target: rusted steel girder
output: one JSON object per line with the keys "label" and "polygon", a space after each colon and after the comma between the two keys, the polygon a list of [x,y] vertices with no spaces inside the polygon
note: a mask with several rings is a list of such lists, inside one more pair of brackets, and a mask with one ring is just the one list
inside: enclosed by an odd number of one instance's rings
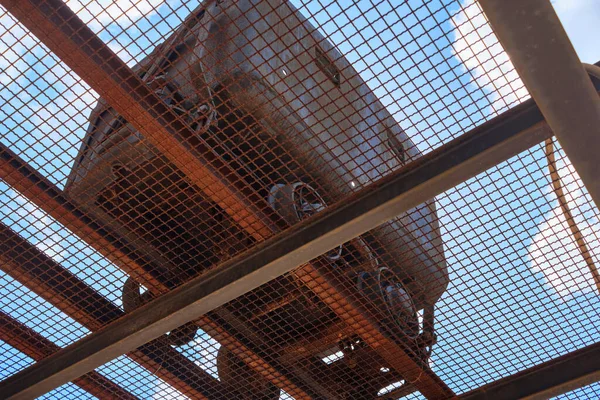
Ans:
{"label": "rusted steel girder", "polygon": [[[60,347],[43,336],[1,311],[0,312],[0,339],[9,345],[36,361],[40,360],[59,350]],[[101,400],[111,400],[115,399],[128,400],[136,400],[137,397],[128,392],[99,373],[93,371],[73,380],[72,383]]]}
{"label": "rusted steel girder", "polygon": [[316,333],[310,337],[305,338],[289,346],[284,349],[281,358],[289,362],[293,362],[314,354],[319,354],[335,346],[342,338],[351,336],[355,331],[344,322],[340,321],[332,324],[324,330]]}
{"label": "rusted steel girder", "polygon": [[479,0],[480,5],[523,82],[536,102],[566,154],[581,178],[597,207],[600,207],[600,187],[598,149],[600,145],[600,100],[577,54],[550,1],[546,0]]}
{"label": "rusted steel girder", "polygon": [[[251,205],[263,200],[250,193],[239,175],[203,144],[192,146],[185,141],[184,137],[194,137],[185,123],[168,107],[117,57],[61,0],[25,1],[0,0],[1,4],[107,101],[155,147],[186,175],[188,179],[224,210],[244,229],[257,239],[262,240],[270,236],[274,228],[265,225],[266,215]],[[74,225],[76,230],[70,229],[157,295],[170,289],[140,266],[147,264],[148,260],[135,260],[112,243],[68,213],[63,213],[60,207],[49,214],[64,224],[62,217],[66,218],[69,225]],[[249,365],[275,384],[296,398],[311,398],[309,394],[294,383],[298,378],[284,376],[279,370],[251,351],[236,338],[232,337],[204,317],[199,326],[220,336],[214,338],[222,343],[237,343],[236,347],[230,349]],[[37,194],[28,198],[47,211],[53,207],[38,204]],[[55,205],[56,200],[41,194]]]}
{"label": "rusted steel girder", "polygon": [[[276,276],[302,265],[329,250],[371,229],[380,223],[464,181],[552,136],[533,100],[528,101],[467,133],[416,161],[348,200],[345,204],[331,208],[254,248],[169,292],[140,309],[136,310],[98,332],[81,339],[75,347],[65,349],[37,365],[19,373],[19,380],[10,378],[0,384],[0,390],[18,394],[43,393],[44,388],[48,389],[48,373],[61,374],[66,381],[74,378],[69,367],[77,367],[78,374],[104,360],[124,353],[184,323],[210,311]],[[6,178],[19,184],[25,192],[46,193],[49,184],[38,174],[19,163],[4,149],[0,154],[0,169]],[[413,378],[423,393],[431,398],[445,398],[450,396],[431,371],[421,366],[421,374]],[[368,325],[361,329],[372,332],[369,320],[365,318]],[[338,314],[350,311],[335,307]],[[385,346],[377,346],[380,352],[386,351]],[[321,281],[317,287],[321,290],[325,283]],[[153,313],[145,312],[151,306]]]}
{"label": "rusted steel girder", "polygon": [[[2,0],[0,3],[105,99],[124,117],[154,146],[185,174],[189,180],[203,191],[208,197],[222,208],[244,229],[253,237],[260,241],[270,237],[276,232],[275,225],[269,223],[268,214],[251,205],[265,202],[249,193],[238,174],[215,155],[208,146],[203,145],[192,147],[182,138],[195,136],[186,134],[190,128],[170,109],[60,0],[41,1],[37,0],[26,1]],[[397,371],[411,381],[419,381],[423,393],[432,397],[443,397],[452,392],[430,371],[426,371],[413,362],[410,367]],[[335,290],[324,281],[320,281],[323,286],[316,292],[322,296]],[[379,345],[373,349],[389,359],[389,353]],[[404,350],[398,347],[393,354],[403,354]],[[379,331],[375,325],[370,324],[370,331]],[[259,371],[269,378],[272,374]],[[432,376],[431,383],[424,377]]]}
{"label": "rusted steel girder", "polygon": [[[100,226],[80,211],[75,206],[62,196],[61,191],[29,166],[11,151],[0,144],[0,178],[22,194],[93,247],[129,273],[135,274],[136,278],[145,285],[152,288],[151,283],[156,282],[152,292],[159,294],[165,292],[170,289],[146,271],[156,271],[156,268],[147,267],[151,262],[136,254],[122,238],[118,238],[108,231]],[[221,344],[226,346],[255,370],[265,376],[278,386],[299,398],[311,398],[307,393],[281,372],[282,368],[271,365],[274,360],[268,361],[263,357],[257,355],[255,350],[249,348],[247,343],[253,343],[241,334],[233,335],[221,326],[210,317],[206,315],[201,317],[196,321],[202,329]],[[78,313],[77,304],[71,306],[71,312]],[[315,382],[317,392],[324,391]]]}
{"label": "rusted steel girder", "polygon": [[500,400],[519,399],[536,400],[549,399],[596,382],[600,380],[600,343],[596,343],[521,371],[513,375],[501,379],[460,395],[459,400]]}
{"label": "rusted steel girder", "polygon": [[[7,148],[0,144],[0,178],[82,239],[108,259],[135,277],[155,294],[165,293],[171,289],[148,272],[159,270],[151,266],[152,263],[132,250],[123,238],[116,237],[111,232],[97,224],[63,196],[61,191]],[[233,335],[208,316],[204,315],[197,320],[198,326],[220,343],[228,348],[249,365],[279,387],[299,399],[307,399],[312,397],[296,383],[300,379],[287,377],[280,366],[273,366],[271,362],[260,356],[245,343],[253,342],[239,334]],[[183,363],[190,362],[187,358],[181,357]],[[76,305],[72,312],[77,311]]]}
{"label": "rusted steel girder", "polygon": [[[255,206],[266,202],[255,193],[249,192],[239,175],[215,155],[207,145],[202,143],[193,147],[185,141],[184,137],[194,137],[185,123],[171,110],[60,0],[1,0],[0,3],[94,89],[120,114],[129,122],[155,147],[171,162],[181,170],[191,182],[201,189],[208,198],[217,204],[254,238],[261,242],[277,233],[276,225],[267,217],[270,213]],[[431,398],[444,398],[454,394],[432,371],[416,362],[403,348],[387,340],[386,342],[395,347],[392,353],[402,361],[394,361],[394,366],[401,369],[396,371],[415,384],[424,395]],[[319,288],[313,289],[326,303],[331,294],[340,299],[340,293],[324,279],[319,279]],[[362,321],[367,324],[363,332],[379,332],[379,327],[358,311],[352,310],[354,314],[363,316]],[[386,359],[390,359],[389,346],[374,346],[373,349]],[[334,311],[344,320],[348,320],[347,310],[335,307]],[[318,268],[313,271],[320,276]]]}
{"label": "rusted steel girder", "polygon": [[[96,331],[124,315],[120,309],[74,275],[44,254],[5,225],[0,222],[0,268],[14,279],[91,331]],[[130,358],[184,394],[193,398],[210,400],[227,398],[226,391],[217,380],[164,342],[159,339],[144,345],[128,354]],[[44,356],[51,355],[45,351]],[[60,350],[57,345],[55,350]]]}

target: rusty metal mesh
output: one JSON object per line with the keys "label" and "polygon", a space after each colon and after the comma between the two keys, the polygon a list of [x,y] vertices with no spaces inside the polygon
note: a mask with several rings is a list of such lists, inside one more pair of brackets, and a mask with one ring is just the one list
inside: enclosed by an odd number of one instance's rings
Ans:
{"label": "rusty metal mesh", "polygon": [[[363,2],[347,6],[336,2],[229,1],[165,2],[148,0],[139,2],[69,2],[69,7],[119,58],[97,51],[94,55],[115,70],[103,76],[81,54],[50,50],[4,9],[0,9],[1,81],[0,141],[3,147],[0,189],[2,219],[0,227],[1,375],[4,379],[115,321],[123,315],[331,205],[336,205],[368,186],[526,99],[527,93],[476,4],[471,1]],[[598,341],[598,293],[553,194],[544,147],[538,145],[314,260],[46,395],[64,398],[278,398],[422,398],[415,388],[461,393]],[[595,260],[598,253],[598,213],[560,147],[556,159],[566,196]],[[592,385],[567,398],[584,398],[598,389]],[[84,46],[95,46],[91,38],[79,34]],[[434,383],[418,382],[423,373]]]}
{"label": "rusty metal mesh", "polygon": [[592,384],[565,394],[555,397],[558,399],[586,399],[597,398],[600,394],[600,389],[597,383]]}

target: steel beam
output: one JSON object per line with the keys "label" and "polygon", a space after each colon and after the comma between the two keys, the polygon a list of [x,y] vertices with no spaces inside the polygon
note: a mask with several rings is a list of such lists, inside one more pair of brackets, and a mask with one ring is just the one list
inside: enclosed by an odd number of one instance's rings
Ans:
{"label": "steel beam", "polygon": [[498,400],[521,399],[538,400],[551,398],[596,382],[600,380],[600,342],[538,365],[461,395],[459,398],[463,400]]}
{"label": "steel beam", "polygon": [[[1,4],[104,98],[118,112],[128,120],[148,141],[185,174],[188,179],[231,216],[236,223],[259,241],[272,235],[274,227],[265,223],[270,219],[254,205],[263,201],[256,193],[250,192],[240,176],[224,162],[203,142],[191,144],[185,138],[196,137],[183,120],[161,101],[128,66],[124,63],[60,0],[0,0]],[[63,216],[77,229],[73,231],[89,243],[88,237],[97,244],[96,249],[156,294],[169,290],[157,277],[156,270],[142,268],[148,264],[148,259],[132,259],[130,249],[115,248],[115,241],[106,239],[105,235],[96,231],[68,213]],[[262,358],[260,363],[256,363],[257,356],[246,347],[242,346],[235,349],[236,355],[242,348],[241,358],[263,375],[296,398],[311,398],[297,378],[284,376],[279,369],[271,366]],[[216,329],[225,342],[240,343],[238,339],[230,337],[225,330]],[[207,326],[200,326],[208,331],[214,326],[209,320]],[[59,207],[59,211],[52,210],[53,217],[65,207]],[[56,200],[41,194],[54,204]],[[124,243],[121,237],[117,242]]]}
{"label": "steel beam", "polygon": [[[61,194],[62,192],[7,148],[0,144],[0,178],[82,239],[112,262],[134,277],[157,295],[166,292],[171,288],[162,283],[161,279],[154,274],[159,270],[147,258],[136,253],[124,238],[115,236],[110,230],[101,226],[81,211]],[[253,341],[239,335],[233,335],[213,321],[209,316],[204,315],[196,321],[199,327],[220,343],[228,348],[254,369],[278,386],[298,399],[307,399],[312,396],[300,386],[305,386],[293,377],[288,377],[282,371],[282,366],[271,365],[273,360],[267,361],[264,356],[260,356],[247,345]],[[35,279],[34,275],[28,279]]]}
{"label": "steel beam", "polygon": [[[256,205],[264,204],[264,199],[251,191],[236,172],[211,151],[210,147],[202,142],[190,145],[185,138],[195,137],[185,123],[158,98],[61,0],[0,0],[1,4],[102,96],[120,114],[128,120],[148,141],[185,174],[190,181],[203,191],[206,196],[217,204],[256,240],[261,241],[274,235],[277,231],[276,225],[266,216],[270,213]],[[409,381],[415,381],[423,394],[433,398],[445,397],[450,391],[432,372],[416,363],[401,349],[399,353],[408,363],[394,363],[404,368],[397,371]],[[320,285],[315,291],[320,297],[336,291],[327,280],[320,280]],[[384,357],[390,357],[382,346],[374,346],[374,350]],[[362,320],[369,323],[368,331],[380,330],[367,317]]]}
{"label": "steel beam", "polygon": [[596,205],[600,207],[600,179],[598,173],[600,166],[598,151],[600,147],[600,100],[549,0],[479,0],[480,4],[505,50],[508,54],[517,71],[582,180]]}
{"label": "steel beam", "polygon": [[[61,349],[59,346],[33,330],[6,314],[0,311],[0,339],[17,350],[36,361],[38,361]],[[118,385],[114,383],[99,373],[93,371],[74,379],[72,383],[101,400],[111,400],[115,399],[130,400],[136,400],[137,398]]]}
{"label": "steel beam", "polygon": [[[31,395],[42,393],[50,388],[49,381],[67,381],[184,323],[194,319],[280,275],[308,262],[329,250],[336,247],[448,189],[552,136],[539,111],[532,101],[528,101],[434,151],[348,199],[341,205],[329,209],[275,237],[257,245],[250,250],[177,288],[115,322],[101,331],[87,337],[47,359],[1,383],[0,390],[11,395]],[[402,360],[402,376],[430,398],[445,398],[454,395],[431,371],[402,351],[395,350],[394,355]],[[362,331],[375,332],[371,322],[367,320]]]}
{"label": "steel beam", "polygon": [[[125,315],[120,309],[82,281],[0,222],[0,268],[14,279],[91,331],[96,331]],[[173,349],[167,343],[157,340],[146,344],[137,349],[133,349],[127,356],[184,394],[196,399],[227,399],[226,391],[217,380]],[[50,352],[43,355],[49,356]]]}
{"label": "steel beam", "polygon": [[281,359],[292,363],[315,354],[319,354],[337,345],[341,338],[353,336],[354,330],[344,322],[338,322],[332,324],[324,330],[313,333],[308,337],[303,338],[291,345],[286,346],[281,357]]}
{"label": "steel beam", "polygon": [[[95,88],[123,115],[178,167],[214,201],[234,217],[242,227],[259,240],[272,235],[274,231],[272,225],[265,223],[264,213],[246,205],[258,203],[251,201],[245,202],[245,193],[236,174],[221,172],[227,169],[217,158],[210,158],[210,149],[200,146],[193,149],[182,140],[187,128],[153,95],[144,86],[112,52],[79,21],[61,2],[52,0],[43,4],[39,1],[20,2],[3,0],[3,4],[19,14],[19,18],[68,64]],[[400,372],[410,380],[418,381],[419,390],[430,397],[446,396],[448,388],[436,381],[434,374],[413,363]],[[326,293],[334,289],[323,279],[317,292]],[[481,165],[485,165],[490,160],[495,160],[497,152],[491,152]],[[438,193],[439,185],[431,185],[430,197]],[[365,318],[370,328],[378,328]],[[405,199],[399,208],[410,202]],[[363,226],[358,223],[350,225],[357,227]],[[350,216],[359,220],[358,215]],[[471,164],[471,169],[478,169]],[[422,189],[421,194],[428,192]],[[319,269],[314,270],[321,275]],[[228,175],[227,180],[222,177]]]}
{"label": "steel beam", "polygon": [[[111,261],[133,276],[157,295],[167,292],[170,288],[151,273],[158,270],[149,260],[135,252],[123,237],[118,237],[86,215],[62,195],[62,192],[7,148],[0,144],[0,178],[58,221],[64,225]],[[298,383],[294,377],[286,377],[282,371],[286,367],[270,365],[277,363],[271,357],[257,355],[255,350],[249,349],[248,344],[253,342],[242,335],[233,335],[205,314],[196,321],[203,330],[220,343],[227,347],[258,372],[286,391],[299,399],[312,397]]]}

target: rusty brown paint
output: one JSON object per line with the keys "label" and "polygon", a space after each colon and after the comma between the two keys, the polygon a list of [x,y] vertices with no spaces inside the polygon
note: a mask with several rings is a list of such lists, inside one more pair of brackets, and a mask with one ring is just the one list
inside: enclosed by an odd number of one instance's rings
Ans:
{"label": "rusty brown paint", "polygon": [[428,398],[446,399],[455,395],[433,371],[396,343],[393,339],[382,333],[377,324],[368,317],[369,313],[358,304],[354,304],[349,300],[354,295],[343,284],[339,278],[330,273],[318,270],[318,265],[307,265],[297,271],[297,276],[335,312],[337,316],[349,326],[395,370],[409,383],[417,387],[422,394]]}
{"label": "rusty brown paint", "polygon": [[[157,295],[167,292],[169,288],[149,274],[144,267],[100,232],[100,228],[72,212],[78,208],[64,198],[53,184],[32,169],[16,155],[6,148],[2,148],[3,156],[0,160],[0,178],[89,244],[108,259],[133,276]],[[245,346],[236,338],[209,318],[203,317],[197,321],[200,328],[230,349],[258,372],[296,398],[301,399],[310,399],[309,395],[290,380]],[[64,299],[55,305],[62,309],[75,319],[93,330],[99,329],[103,325],[97,325],[97,321],[89,320],[89,315],[79,309],[79,305]],[[48,294],[38,286],[42,283],[36,277],[23,273],[16,278],[40,295],[51,302],[61,297]],[[19,266],[12,262],[11,271],[18,271]],[[168,380],[175,387],[181,386],[180,382]],[[148,369],[162,371],[160,364]],[[181,355],[178,362],[184,362],[185,358]],[[189,393],[192,388],[186,388],[184,393]],[[90,327],[85,323],[91,323]]]}
{"label": "rusty brown paint", "polygon": [[[123,315],[122,311],[76,277],[48,257],[0,222],[0,269],[91,331],[96,331]],[[214,393],[224,392],[218,381],[159,339],[144,346],[148,350],[138,349],[128,354],[130,358],[181,392],[196,399],[210,399],[197,388],[179,377],[175,370],[186,376],[194,377],[200,385]],[[153,349],[160,349],[160,357],[174,366],[172,371],[152,358]]]}
{"label": "rusty brown paint", "polygon": [[[120,114],[126,118],[144,137],[185,174],[187,178],[223,209],[244,229],[254,238],[261,241],[273,236],[277,231],[275,224],[268,223],[270,213],[250,205],[265,203],[261,200],[250,199],[238,175],[202,143],[192,149],[182,138],[194,136],[174,112],[167,108],[155,94],[63,3],[57,0],[46,1],[34,0],[25,1],[1,0],[0,3],[93,88]],[[433,372],[403,361],[410,358],[405,350],[389,340],[384,340],[385,346],[381,345],[379,340],[363,338],[385,359],[398,358],[392,365],[399,373],[414,384],[428,398],[446,398],[453,393]],[[332,297],[344,302],[342,294],[321,277],[318,269],[312,268],[312,290],[327,304],[333,305]],[[345,301],[346,310],[342,312],[337,306],[333,310],[342,317],[349,312],[356,318],[360,318],[366,325],[360,326],[354,324],[358,334],[379,339],[383,336],[376,325],[372,324],[368,318]],[[289,394],[303,392],[298,388],[284,388]],[[275,378],[260,367],[259,372],[270,379]],[[138,268],[131,270],[133,275],[138,278],[140,273]]]}
{"label": "rusty brown paint", "polygon": [[222,345],[231,350],[236,356],[242,360],[254,370],[259,373],[275,385],[283,389],[295,398],[300,399],[311,399],[312,397],[303,390],[299,388],[285,375],[281,373],[272,366],[265,360],[250,349],[231,334],[219,324],[207,316],[203,316],[197,321],[199,326],[208,334]]}
{"label": "rusty brown paint", "polygon": [[[3,312],[0,311],[0,339],[14,348],[36,361],[46,357],[59,350],[61,348],[51,341]],[[133,400],[138,399],[136,397],[118,385],[96,372],[92,371],[74,380],[73,383],[94,396],[101,400],[110,400],[114,399]]]}

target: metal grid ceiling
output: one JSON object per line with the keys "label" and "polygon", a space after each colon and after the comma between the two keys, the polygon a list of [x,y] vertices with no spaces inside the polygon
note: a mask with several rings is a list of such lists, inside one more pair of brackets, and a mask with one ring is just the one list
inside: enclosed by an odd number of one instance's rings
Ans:
{"label": "metal grid ceiling", "polygon": [[[97,51],[95,61],[107,75],[95,72],[89,60],[67,50],[74,44],[95,49],[93,39],[75,31],[60,58],[4,8],[0,8],[1,123],[0,240],[0,377],[4,380],[190,280],[207,274],[258,244],[329,207],[340,206],[387,177],[464,134],[528,99],[528,93],[474,1],[361,1],[350,5],[324,1],[107,1],[70,0],[66,5],[119,57],[114,60]],[[549,170],[546,144],[540,143],[450,189],[299,268],[289,272],[45,395],[49,398],[325,398],[358,399],[416,398],[458,395],[599,341],[598,290],[557,200]],[[558,143],[554,142],[555,168],[574,220],[582,233],[594,263],[598,263],[599,212]],[[560,398],[598,398],[595,383]],[[39,2],[41,10],[57,1]]]}

